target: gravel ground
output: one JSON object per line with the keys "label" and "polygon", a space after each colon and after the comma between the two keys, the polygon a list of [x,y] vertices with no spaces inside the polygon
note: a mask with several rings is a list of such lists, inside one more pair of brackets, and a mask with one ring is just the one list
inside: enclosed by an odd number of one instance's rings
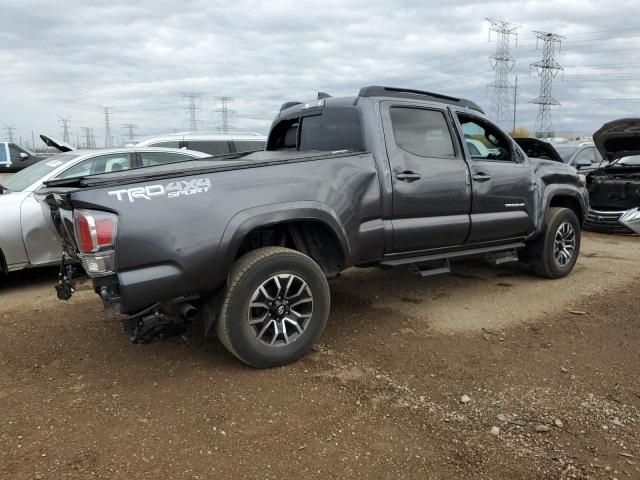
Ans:
{"label": "gravel ground", "polygon": [[0,478],[110,478],[417,478],[421,479],[640,478],[639,282],[640,238],[585,234],[582,255],[572,277],[556,281],[539,280],[517,265],[494,270],[476,261],[456,265],[452,275],[422,279],[394,270],[350,270],[331,283],[333,306],[328,328],[314,351],[296,364],[261,372],[241,365],[213,339],[200,348],[181,338],[143,346],[129,344],[115,313],[104,310],[86,282],[69,303],[54,300],[55,269],[13,274],[0,283]]}

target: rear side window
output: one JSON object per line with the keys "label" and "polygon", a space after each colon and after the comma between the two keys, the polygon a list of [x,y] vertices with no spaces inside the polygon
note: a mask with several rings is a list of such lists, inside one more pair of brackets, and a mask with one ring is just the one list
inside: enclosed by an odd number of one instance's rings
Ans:
{"label": "rear side window", "polygon": [[321,151],[328,151],[345,150],[360,151],[364,150],[359,112],[356,108],[329,107],[315,115],[309,115],[298,118],[283,120],[274,125],[270,133],[266,150],[293,149],[304,151],[314,150]]}
{"label": "rear side window", "polygon": [[471,156],[481,156],[481,154],[477,147],[472,143],[468,142],[467,143],[467,147]]}
{"label": "rear side window", "polygon": [[155,152],[141,152],[141,162],[143,167],[153,166],[158,165],[170,163],[182,162],[191,160],[195,159],[193,157],[186,155],[177,153]]}
{"label": "rear side window", "polygon": [[161,141],[163,142],[159,142],[153,143],[147,146],[154,147],[175,148],[179,148],[179,142],[177,141]]}
{"label": "rear side window", "polygon": [[585,160],[589,161],[591,163],[596,163],[595,148],[591,147],[587,148],[585,148],[578,153],[575,159],[576,164],[578,161]]}
{"label": "rear side window", "polygon": [[440,158],[445,157],[455,157],[455,151],[449,129],[443,112],[416,108],[398,107],[392,107],[390,113],[395,141],[398,147],[419,156]]}
{"label": "rear side window", "polygon": [[114,172],[131,169],[131,163],[130,155],[127,153],[119,153],[117,154],[110,154],[98,156],[79,163],[60,174],[57,178],[71,178],[92,175]]}
{"label": "rear side window", "polygon": [[15,163],[20,161],[23,159],[20,157],[20,153],[26,153],[21,149],[14,145],[9,145],[10,154],[11,160]]}
{"label": "rear side window", "polygon": [[265,145],[265,141],[250,141],[234,140],[234,143],[236,152],[243,152],[259,150],[264,150]]}
{"label": "rear side window", "polygon": [[0,165],[10,165],[11,163],[7,160],[6,149],[6,148],[5,144],[1,143],[0,144]]}
{"label": "rear side window", "polygon": [[212,155],[219,155],[226,154],[230,153],[229,145],[227,141],[187,141],[187,149],[203,152]]}

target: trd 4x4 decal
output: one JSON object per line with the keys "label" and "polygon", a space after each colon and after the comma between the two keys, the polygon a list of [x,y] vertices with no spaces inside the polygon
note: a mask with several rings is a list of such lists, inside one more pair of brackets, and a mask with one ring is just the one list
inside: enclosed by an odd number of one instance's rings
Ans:
{"label": "trd 4x4 decal", "polygon": [[141,187],[133,187],[135,188],[107,191],[108,195],[115,196],[119,201],[123,201],[127,200],[133,203],[137,200],[151,200],[156,197],[176,198],[182,196],[188,196],[207,192],[211,187],[211,182],[209,178],[197,178],[190,180],[185,180],[170,182],[166,184],[158,184]]}

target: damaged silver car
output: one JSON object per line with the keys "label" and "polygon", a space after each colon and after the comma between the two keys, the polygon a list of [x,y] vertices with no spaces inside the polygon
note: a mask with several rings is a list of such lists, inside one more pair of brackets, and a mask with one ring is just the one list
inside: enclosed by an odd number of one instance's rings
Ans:
{"label": "damaged silver car", "polygon": [[616,120],[605,124],[594,135],[594,142],[604,159],[602,166],[587,176],[587,185],[590,197],[590,207],[584,228],[611,233],[640,233],[640,118]]}

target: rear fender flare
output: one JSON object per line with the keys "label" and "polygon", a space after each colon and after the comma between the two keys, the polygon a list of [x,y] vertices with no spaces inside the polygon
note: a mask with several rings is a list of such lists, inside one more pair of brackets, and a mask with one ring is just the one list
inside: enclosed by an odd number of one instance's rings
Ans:
{"label": "rear fender flare", "polygon": [[[216,256],[216,271],[224,272],[225,278],[231,268],[244,237],[253,229],[293,221],[316,221],[324,224],[332,230],[340,242],[346,265],[348,265],[351,257],[351,249],[346,232],[336,213],[324,203],[313,201],[303,201],[299,202],[280,203],[250,208],[239,212],[232,217],[225,228]],[[217,283],[223,279],[216,279]]]}

